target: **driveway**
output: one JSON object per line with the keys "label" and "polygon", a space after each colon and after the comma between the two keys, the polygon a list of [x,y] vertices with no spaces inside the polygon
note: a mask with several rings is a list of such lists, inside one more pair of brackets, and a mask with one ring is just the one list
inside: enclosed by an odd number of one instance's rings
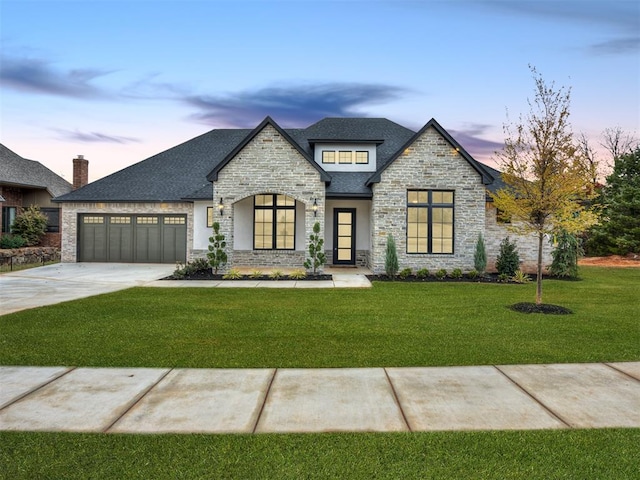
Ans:
{"label": "driveway", "polygon": [[0,274],[0,315],[51,304],[67,301],[144,285],[169,275],[176,269],[174,264],[127,264],[105,263],[60,263],[47,266],[14,272]]}

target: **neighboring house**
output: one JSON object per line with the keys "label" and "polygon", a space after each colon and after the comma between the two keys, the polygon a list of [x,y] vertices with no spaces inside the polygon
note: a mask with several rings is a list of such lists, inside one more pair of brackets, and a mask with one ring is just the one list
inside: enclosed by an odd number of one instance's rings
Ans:
{"label": "neighboring house", "polygon": [[0,205],[2,205],[0,234],[9,234],[14,219],[20,212],[24,208],[34,205],[38,206],[48,219],[46,236],[43,240],[43,245],[60,247],[60,207],[51,201],[53,197],[65,194],[72,190],[72,185],[40,163],[36,161],[24,159],[0,143]]}
{"label": "neighboring house", "polygon": [[[216,129],[56,199],[63,207],[62,261],[181,262],[206,255],[213,222],[218,221],[227,241],[228,267],[303,267],[314,222],[320,222],[329,265],[366,266],[376,273],[384,272],[387,236],[392,233],[396,242],[400,267],[473,270],[475,246],[479,233],[485,235],[490,263],[496,258],[500,241],[509,234],[505,225],[499,223],[486,191],[500,187],[499,172],[474,160],[433,118],[418,133],[382,118],[327,118],[303,129],[283,129],[269,117],[254,129]],[[526,267],[533,267],[537,255],[534,237],[517,237],[520,255]]]}

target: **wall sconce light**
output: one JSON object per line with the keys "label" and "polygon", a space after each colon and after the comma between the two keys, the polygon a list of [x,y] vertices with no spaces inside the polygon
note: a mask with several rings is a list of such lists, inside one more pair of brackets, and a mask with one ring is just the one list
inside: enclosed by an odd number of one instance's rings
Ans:
{"label": "wall sconce light", "polygon": [[317,215],[317,212],[318,208],[317,199],[314,198],[314,202],[312,206],[312,209],[314,213],[314,217],[318,216]]}
{"label": "wall sconce light", "polygon": [[222,215],[224,207],[223,200],[223,198],[221,197],[219,202],[218,206],[217,206],[220,213]]}

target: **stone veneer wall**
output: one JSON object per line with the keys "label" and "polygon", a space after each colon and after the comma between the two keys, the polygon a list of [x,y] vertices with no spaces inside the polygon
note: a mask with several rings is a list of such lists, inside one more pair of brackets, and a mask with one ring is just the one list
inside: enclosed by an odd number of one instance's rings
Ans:
{"label": "stone veneer wall", "polygon": [[[479,233],[484,231],[485,223],[485,187],[482,183],[481,177],[465,159],[433,128],[429,128],[399,157],[381,175],[381,181],[373,185],[371,259],[370,267],[375,274],[384,273],[387,234],[392,234],[396,243],[400,269],[409,267],[415,270],[425,267],[431,271],[443,268],[450,270],[457,268],[467,271],[473,269],[475,245]],[[433,189],[454,191],[454,254],[406,254],[406,223],[407,193],[409,189]]]}
{"label": "stone veneer wall", "polygon": [[[296,268],[303,268],[303,264],[308,247],[308,240],[316,220],[323,229],[325,213],[325,185],[316,169],[271,125],[266,125],[218,174],[218,178],[214,185],[214,203],[222,197],[224,208],[222,215],[215,211],[215,221],[219,221],[222,234],[226,236],[228,261],[226,269],[239,266],[267,267],[273,265]],[[297,245],[295,251],[264,250],[260,251],[234,251],[234,204],[242,199],[262,193],[286,194],[305,205],[305,244]],[[315,198],[319,209],[315,217],[312,207]],[[252,229],[245,234],[253,235]],[[288,265],[284,264],[285,260],[292,263]],[[320,235],[325,235],[321,230]]]}
{"label": "stone veneer wall", "polygon": [[[520,260],[521,269],[527,273],[537,273],[538,240],[536,234],[524,235],[508,231],[509,224],[502,223],[498,223],[497,218],[497,212],[492,203],[486,203],[485,226],[485,243],[487,255],[487,270],[491,272],[495,272],[495,264],[500,248],[500,243],[508,235],[511,241],[515,241]],[[549,240],[545,239],[543,246],[543,272],[551,264],[552,260],[551,254],[553,247]]]}
{"label": "stone veneer wall", "polygon": [[79,213],[112,214],[187,214],[187,260],[192,259],[193,231],[193,204],[186,202],[177,202],[173,203],[61,203],[62,213],[62,235],[61,258],[62,262],[77,262],[77,242],[78,228],[77,221]]}
{"label": "stone veneer wall", "polygon": [[[355,266],[368,268],[369,266],[370,252],[367,250],[356,250]],[[328,249],[324,251],[326,258],[326,265],[333,265],[333,249]]]}

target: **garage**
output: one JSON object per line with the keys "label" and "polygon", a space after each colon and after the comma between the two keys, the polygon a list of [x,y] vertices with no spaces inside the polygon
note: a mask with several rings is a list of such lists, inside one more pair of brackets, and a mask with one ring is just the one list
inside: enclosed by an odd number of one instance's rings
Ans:
{"label": "garage", "polygon": [[139,215],[125,214],[79,214],[78,219],[78,261],[83,262],[155,263],[173,263],[186,261],[187,234],[186,215],[169,214],[165,215],[143,214]]}

